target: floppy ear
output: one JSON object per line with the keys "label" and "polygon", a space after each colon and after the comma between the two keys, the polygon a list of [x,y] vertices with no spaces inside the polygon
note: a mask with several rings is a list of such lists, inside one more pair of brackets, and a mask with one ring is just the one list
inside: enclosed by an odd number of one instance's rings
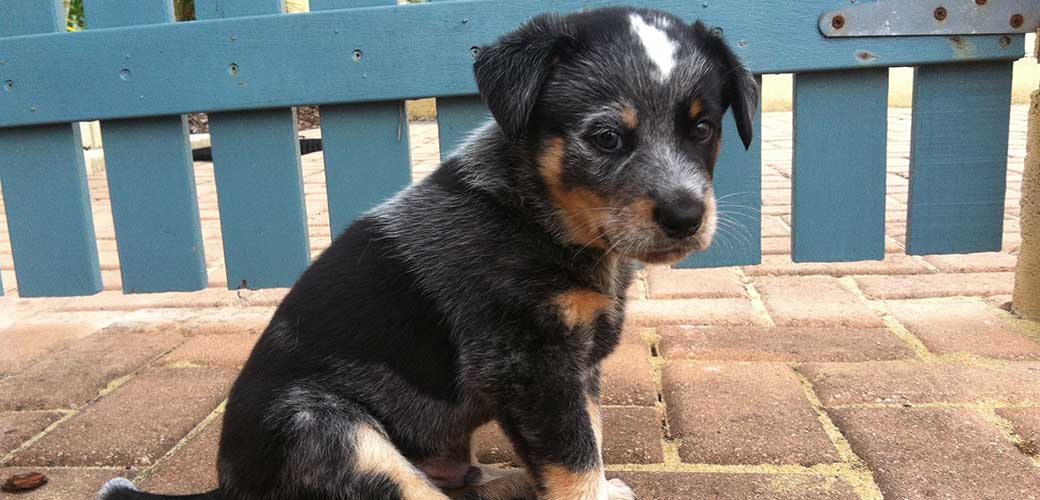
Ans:
{"label": "floppy ear", "polygon": [[493,44],[480,49],[474,64],[474,74],[481,98],[490,110],[496,121],[510,139],[515,139],[521,136],[526,128],[543,84],[551,69],[565,40],[569,39],[563,18],[555,14],[544,14],[530,20],[515,31],[503,36]]}
{"label": "floppy ear", "polygon": [[760,87],[755,77],[736,55],[720,36],[710,31],[698,22],[698,28],[706,33],[708,45],[719,59],[724,80],[723,84],[723,106],[732,109],[736,122],[739,134],[746,149],[750,148],[754,134],[753,124],[759,103]]}

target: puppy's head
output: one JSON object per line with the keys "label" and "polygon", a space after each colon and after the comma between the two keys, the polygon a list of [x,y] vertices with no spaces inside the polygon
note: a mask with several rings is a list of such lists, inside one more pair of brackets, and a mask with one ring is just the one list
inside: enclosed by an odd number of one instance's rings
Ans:
{"label": "puppy's head", "polygon": [[672,262],[710,245],[717,223],[712,185],[713,171],[720,149],[723,113],[732,108],[741,140],[747,148],[752,141],[753,119],[758,103],[758,83],[723,41],[699,22],[691,25],[670,14],[645,9],[607,8],[562,17],[552,14],[539,16],[480,51],[474,67],[479,91],[507,139],[528,152],[559,231],[571,243],[596,247],[650,263]]}

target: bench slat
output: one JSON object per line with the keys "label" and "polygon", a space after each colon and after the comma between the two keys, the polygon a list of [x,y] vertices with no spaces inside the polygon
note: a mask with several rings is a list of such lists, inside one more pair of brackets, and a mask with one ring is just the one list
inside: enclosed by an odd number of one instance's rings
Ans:
{"label": "bench slat", "polygon": [[436,99],[438,132],[441,160],[446,159],[458,148],[473,131],[487,121],[491,114],[478,96],[463,96],[461,97],[445,97]]}
{"label": "bench slat", "polygon": [[792,257],[795,262],[833,262],[883,259],[885,254],[885,197],[886,193],[888,70],[883,68],[834,72],[803,73],[794,76],[794,146],[792,192]]}
{"label": "bench slat", "polygon": [[[349,226],[357,217],[409,184],[411,180],[411,162],[408,123],[404,101],[385,101],[352,105],[329,105],[319,107],[321,122],[331,232],[333,239]],[[340,8],[396,4],[396,0],[310,0],[310,10],[316,11]],[[364,64],[364,53],[357,63]]]}
{"label": "bench slat", "polygon": [[[90,295],[100,291],[102,286],[79,125],[65,123],[46,126],[0,130],[0,173],[19,296],[24,297]],[[0,15],[0,37],[60,31],[65,29],[64,9],[60,0],[7,0],[4,5],[5,10],[19,15]]]}
{"label": "bench slat", "polygon": [[[466,95],[477,93],[471,75],[472,47],[488,43],[526,19],[547,9],[545,1],[524,0],[431,3],[135,27],[20,39],[0,39],[0,52],[7,60],[3,75],[23,83],[22,90],[0,99],[0,127],[79,120],[327,104]],[[836,6],[836,0],[756,0],[754,13],[741,1],[692,2],[687,0],[641,0],[632,3],[665,9],[690,20],[698,18],[724,29],[725,35],[752,70],[758,74],[1020,58],[1024,52],[1024,36],[1014,35],[1004,44],[999,36],[963,36],[955,44],[947,37],[825,39],[815,26],[819,14]],[[153,91],[142,94],[107,81],[122,68],[128,53],[139,69],[134,78]],[[615,3],[607,0],[558,0],[551,9],[560,13]],[[246,78],[230,78],[227,65],[234,60]],[[365,64],[355,64],[350,55],[355,48],[365,52]],[[212,1],[200,2],[199,13],[205,13]],[[74,94],[53,91],[73,87]]]}
{"label": "bench slat", "polygon": [[[123,291],[127,293],[201,290],[208,285],[189,135],[185,116],[170,116],[101,122],[104,141],[105,164],[117,241]],[[101,2],[87,2],[91,30],[137,24],[154,24],[174,22],[173,3],[169,0],[110,0]],[[112,75],[113,85],[133,85],[133,61],[128,61],[126,75]]]}
{"label": "bench slat", "polygon": [[[230,289],[247,288],[253,289],[290,286],[310,262],[301,164],[295,111],[290,109],[210,113],[209,122],[228,283]],[[227,17],[282,12],[282,0],[196,0],[196,13],[202,19],[220,15]],[[241,85],[247,86],[251,78],[265,66],[243,68],[237,73],[238,67],[227,63],[226,68]]]}
{"label": "bench slat", "polygon": [[1011,62],[987,62],[970,64],[925,66],[915,70],[907,236],[907,251],[911,254],[940,254],[997,251],[1001,249],[1005,198],[1007,159],[1013,66]]}
{"label": "bench slat", "polygon": [[760,109],[754,123],[754,140],[749,150],[745,150],[738,133],[732,113],[728,112],[724,118],[722,150],[714,172],[714,184],[719,216],[718,226],[713,244],[707,251],[693,255],[676,265],[677,268],[701,268],[759,264],[761,260],[761,224],[762,118]]}

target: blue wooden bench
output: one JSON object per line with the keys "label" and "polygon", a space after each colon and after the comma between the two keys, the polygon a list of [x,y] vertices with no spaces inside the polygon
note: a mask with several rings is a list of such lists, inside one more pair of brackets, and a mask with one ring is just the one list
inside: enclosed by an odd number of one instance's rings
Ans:
{"label": "blue wooden bench", "polygon": [[[185,112],[209,112],[228,283],[232,289],[288,286],[310,261],[294,105],[320,105],[331,225],[335,234],[363,211],[408,183],[410,163],[403,99],[437,96],[441,151],[448,151],[486,116],[470,74],[474,50],[538,12],[549,10],[564,12],[614,3],[594,0],[488,0],[396,5],[394,0],[311,0],[312,13],[284,15],[281,0],[197,0],[198,21],[173,23],[171,0],[86,0],[89,30],[66,33],[61,0],[4,0],[0,20],[0,176],[20,296],[86,295],[98,292],[102,286],[77,121],[101,120],[109,185],[124,291],[146,292],[199,290],[207,281]],[[661,8],[718,27],[756,74],[795,73],[792,256],[800,262],[848,261],[884,258],[888,66],[916,66],[907,247],[910,254],[995,251],[1001,247],[1012,62],[1025,52],[1022,34],[853,37],[825,36],[827,10],[849,7],[845,0],[664,0],[629,2]],[[717,173],[717,194],[733,205],[760,207],[761,142],[745,152],[736,141],[727,141]],[[738,246],[717,247],[680,264],[689,267],[744,265],[761,261],[761,215],[753,210],[736,220],[749,237]]]}

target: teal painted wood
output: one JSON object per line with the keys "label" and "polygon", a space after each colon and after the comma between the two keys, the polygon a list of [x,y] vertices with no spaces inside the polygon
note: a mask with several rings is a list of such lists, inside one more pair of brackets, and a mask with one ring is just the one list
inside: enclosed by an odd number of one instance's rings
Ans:
{"label": "teal painted wood", "polygon": [[907,251],[911,254],[936,254],[996,251],[1001,248],[1005,197],[1009,120],[1012,84],[1012,62],[992,62],[961,65],[941,65],[917,68],[915,75],[910,172],[909,210],[907,229]]}
{"label": "teal painted wood", "polygon": [[[185,117],[181,115],[102,122],[106,171],[117,242],[123,291],[127,293],[201,290],[208,284],[196,191],[190,140]],[[174,22],[172,0],[109,0],[86,3],[90,30],[134,24]],[[132,61],[128,61],[124,83],[133,84]]]}
{"label": "teal painted wood", "polygon": [[717,204],[718,224],[714,242],[708,250],[691,256],[676,265],[677,268],[701,268],[759,264],[761,260],[761,133],[761,110],[755,120],[755,138],[750,149],[745,150],[737,132],[735,121],[729,112],[724,119],[722,151],[715,169],[714,187]]}
{"label": "teal painted wood", "polygon": [[[303,104],[330,104],[476,94],[471,72],[472,47],[488,43],[531,16],[547,9],[546,2],[534,0],[497,1],[439,2],[413,5],[325,11],[287,16],[269,16],[87,31],[81,33],[0,39],[0,53],[6,61],[0,77],[15,83],[16,92],[0,92],[0,126],[247,109],[277,108]],[[999,36],[964,36],[958,44],[945,37],[825,39],[814,26],[820,13],[845,4],[845,0],[757,0],[752,14],[743,0],[692,2],[685,0],[645,0],[632,3],[660,7],[689,19],[698,18],[722,27],[735,49],[756,73],[793,72],[993,59],[1017,59],[1024,53],[1023,36],[1016,35],[1002,48]],[[614,3],[602,0],[563,0],[552,3],[552,10],[564,12]],[[118,75],[128,58],[135,63],[134,86],[120,84]],[[365,54],[360,64],[352,59],[355,48]],[[200,2],[203,13],[208,2]]]}
{"label": "teal painted wood", "polygon": [[[282,109],[209,114],[209,123],[229,289],[248,288],[253,289],[290,286],[309,264],[310,258],[296,118],[294,109]],[[226,16],[235,16],[240,12],[256,15],[256,0],[196,0],[197,14],[220,13]],[[269,73],[285,73],[275,65],[239,67],[232,77],[247,87],[254,75]],[[280,1],[266,0],[262,3],[272,10],[284,7]]]}
{"label": "teal painted wood", "polygon": [[[320,107],[330,225],[333,238],[345,230],[356,217],[409,184],[411,180],[411,158],[407,115],[403,101],[386,101],[351,105],[332,105]],[[311,0],[310,7],[312,11],[351,7],[396,4],[396,0]],[[360,62],[365,60],[362,52]]]}
{"label": "teal painted wood", "polygon": [[794,76],[794,126],[792,259],[797,262],[820,262],[882,260],[885,254],[885,198],[886,194],[888,70],[883,68],[834,72],[805,73]]}
{"label": "teal painted wood", "polygon": [[[25,297],[87,295],[99,292],[102,286],[80,134],[78,124],[59,124],[48,126],[0,130],[0,175],[19,295]],[[7,12],[17,12],[18,16],[0,15],[0,36],[18,35],[65,30],[64,11],[60,0],[8,0],[4,6]]]}
{"label": "teal painted wood", "polygon": [[463,96],[461,97],[452,97],[438,98],[436,102],[440,153],[442,160],[450,156],[465,140],[474,130],[490,119],[490,112],[478,96]]}

